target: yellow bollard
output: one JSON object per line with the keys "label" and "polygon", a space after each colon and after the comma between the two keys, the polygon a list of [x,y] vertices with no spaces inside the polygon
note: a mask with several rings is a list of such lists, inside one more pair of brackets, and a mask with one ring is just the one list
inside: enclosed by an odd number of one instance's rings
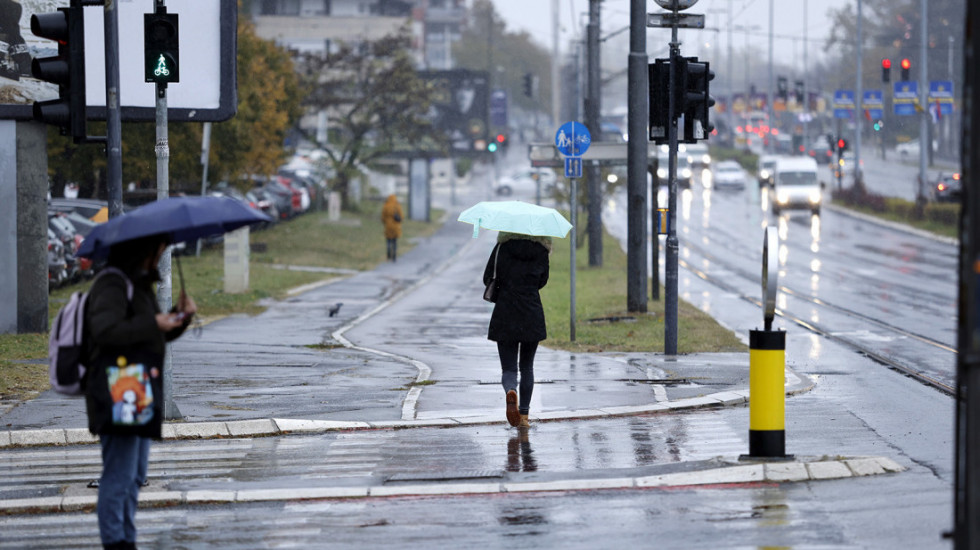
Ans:
{"label": "yellow bollard", "polygon": [[785,447],[785,331],[750,330],[750,406],[749,455],[745,458],[787,458]]}

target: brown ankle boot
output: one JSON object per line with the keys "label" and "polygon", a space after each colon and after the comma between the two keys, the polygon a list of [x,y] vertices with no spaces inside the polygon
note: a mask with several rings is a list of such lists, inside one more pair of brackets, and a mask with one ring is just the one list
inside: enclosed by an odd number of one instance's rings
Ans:
{"label": "brown ankle boot", "polygon": [[506,417],[510,425],[514,427],[518,427],[520,420],[520,416],[518,408],[518,393],[514,390],[509,390],[506,394]]}
{"label": "brown ankle boot", "polygon": [[530,428],[528,416],[527,414],[520,414],[520,419],[518,424],[517,425],[518,428]]}

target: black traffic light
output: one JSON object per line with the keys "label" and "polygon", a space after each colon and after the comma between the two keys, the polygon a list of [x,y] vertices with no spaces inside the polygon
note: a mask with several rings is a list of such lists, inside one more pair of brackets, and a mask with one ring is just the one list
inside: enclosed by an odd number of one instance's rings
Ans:
{"label": "black traffic light", "polygon": [[681,101],[677,102],[682,106],[674,111],[684,116],[684,143],[694,143],[702,139],[707,139],[713,128],[709,120],[710,108],[715,104],[715,100],[710,96],[710,81],[714,79],[714,74],[710,69],[710,65],[707,61],[701,62],[695,57],[684,59],[678,67],[677,75],[683,75],[678,78]]}
{"label": "black traffic light", "polygon": [[800,80],[796,80],[794,84],[794,93],[797,105],[803,105],[804,101],[804,81]]}
{"label": "black traffic light", "polygon": [[784,102],[788,100],[788,81],[786,77],[780,76],[777,79],[777,96],[784,101]]}
{"label": "black traffic light", "polygon": [[151,14],[144,14],[144,26],[145,82],[152,82],[163,84],[179,82],[179,37],[178,14],[167,14],[164,7]]}
{"label": "black traffic light", "polygon": [[656,59],[654,63],[648,65],[649,116],[649,139],[660,145],[668,143],[669,119],[668,115],[669,105],[669,70],[670,64],[668,59]]}
{"label": "black traffic light", "polygon": [[523,89],[525,97],[533,97],[533,73],[525,73],[523,77]]}
{"label": "black traffic light", "polygon": [[903,58],[901,61],[901,81],[910,81],[910,70],[911,64],[909,58]]}
{"label": "black traffic light", "polygon": [[890,76],[891,62],[889,58],[885,58],[881,60],[882,74],[882,82],[886,83],[890,82]]}
{"label": "black traffic light", "polygon": [[86,136],[86,111],[83,7],[78,6],[59,8],[57,12],[35,14],[31,16],[31,31],[35,36],[58,41],[58,56],[33,59],[31,69],[34,78],[58,85],[59,98],[33,103],[33,118],[44,123],[59,126],[63,135],[71,135],[76,143],[84,140]]}

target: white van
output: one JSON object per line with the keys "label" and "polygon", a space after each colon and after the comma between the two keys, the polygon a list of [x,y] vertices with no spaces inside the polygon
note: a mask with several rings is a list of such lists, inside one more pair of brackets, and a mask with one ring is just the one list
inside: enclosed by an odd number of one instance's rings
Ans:
{"label": "white van", "polygon": [[812,158],[806,157],[779,157],[776,162],[773,177],[773,185],[772,204],[773,213],[778,215],[783,209],[809,209],[815,214],[819,214],[822,198],[822,184],[818,181],[816,161]]}

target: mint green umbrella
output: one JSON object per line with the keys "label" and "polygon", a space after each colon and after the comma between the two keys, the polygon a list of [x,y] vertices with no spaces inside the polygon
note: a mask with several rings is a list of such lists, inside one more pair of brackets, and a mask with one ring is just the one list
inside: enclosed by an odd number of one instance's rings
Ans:
{"label": "mint green umbrella", "polygon": [[458,217],[458,221],[474,224],[473,238],[478,238],[479,228],[537,236],[566,237],[572,226],[557,210],[520,201],[483,201],[463,211]]}

